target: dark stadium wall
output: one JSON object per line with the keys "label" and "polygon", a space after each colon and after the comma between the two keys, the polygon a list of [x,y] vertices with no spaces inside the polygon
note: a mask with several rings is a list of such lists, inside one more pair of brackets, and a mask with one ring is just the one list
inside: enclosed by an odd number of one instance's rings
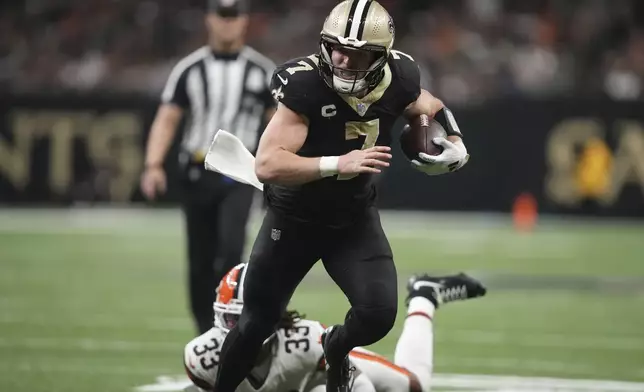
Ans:
{"label": "dark stadium wall", "polygon": [[[535,197],[542,212],[625,217],[644,216],[644,109],[641,102],[616,102],[605,100],[574,100],[532,101],[514,99],[492,101],[475,107],[453,108],[471,155],[470,162],[460,172],[436,177],[428,177],[412,169],[395,142],[393,164],[379,180],[379,203],[382,208],[467,211],[510,211],[516,196],[527,192]],[[32,95],[0,97],[0,205],[72,205],[76,203],[137,203],[143,200],[138,189],[147,133],[158,103],[152,99],[133,96],[117,96]],[[166,163],[171,189],[161,200],[160,206],[174,205],[179,195],[172,183],[177,181],[177,148],[175,144]]]}

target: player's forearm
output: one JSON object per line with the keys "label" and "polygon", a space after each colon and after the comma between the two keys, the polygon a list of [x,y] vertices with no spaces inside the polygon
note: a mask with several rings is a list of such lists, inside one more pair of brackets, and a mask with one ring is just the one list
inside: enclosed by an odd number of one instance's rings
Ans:
{"label": "player's forearm", "polygon": [[453,114],[450,109],[446,107],[442,101],[435,97],[425,90],[421,90],[421,94],[417,100],[406,108],[404,115],[411,123],[419,122],[419,117],[426,115],[435,120],[444,128],[447,133],[447,139],[454,143],[462,143],[462,135]]}
{"label": "player's forearm", "polygon": [[439,99],[435,97],[428,92],[422,88],[420,96],[412,103],[405,109],[404,115],[408,120],[412,120],[422,115],[426,115],[432,118],[436,115],[437,111],[438,112],[445,107],[444,103]]}
{"label": "player's forearm", "polygon": [[276,149],[269,152],[258,154],[256,161],[255,171],[258,178],[262,183],[281,185],[299,185],[317,180],[322,177],[320,169],[320,158],[313,158],[301,157],[289,151],[282,149]]}

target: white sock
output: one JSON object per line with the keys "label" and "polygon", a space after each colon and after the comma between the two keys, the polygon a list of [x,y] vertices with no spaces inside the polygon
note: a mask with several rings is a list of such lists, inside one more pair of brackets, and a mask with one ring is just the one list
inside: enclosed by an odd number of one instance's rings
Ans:
{"label": "white sock", "polygon": [[434,317],[435,307],[431,301],[421,296],[418,296],[411,299],[408,308],[407,314],[408,316],[415,313],[426,314],[431,320]]}
{"label": "white sock", "polygon": [[431,380],[433,365],[433,325],[432,321],[434,316],[435,308],[431,301],[423,297],[414,297],[410,301],[407,313],[407,317],[404,323],[403,331],[398,341],[396,348],[394,361],[396,365],[403,367],[416,375],[424,390],[428,390]]}

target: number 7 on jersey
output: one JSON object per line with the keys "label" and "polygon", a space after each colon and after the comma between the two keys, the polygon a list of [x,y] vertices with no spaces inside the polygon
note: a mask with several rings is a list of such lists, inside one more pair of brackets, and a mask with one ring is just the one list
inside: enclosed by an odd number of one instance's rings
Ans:
{"label": "number 7 on jersey", "polygon": [[[374,147],[379,135],[379,119],[374,119],[369,121],[350,121],[345,124],[345,140],[354,140],[361,136],[365,136],[364,142],[361,148],[363,150]],[[348,180],[356,177],[358,174],[346,174],[344,175],[338,175],[337,180]]]}

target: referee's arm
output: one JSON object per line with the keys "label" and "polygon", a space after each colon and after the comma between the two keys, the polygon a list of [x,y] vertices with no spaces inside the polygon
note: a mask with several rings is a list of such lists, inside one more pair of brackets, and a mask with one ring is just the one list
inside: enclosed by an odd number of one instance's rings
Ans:
{"label": "referee's arm", "polygon": [[167,153],[174,139],[180,121],[185,109],[190,105],[185,86],[187,73],[185,69],[181,70],[175,68],[169,78],[162,95],[162,102],[151,127],[146,149],[145,166],[141,181],[141,189],[144,196],[151,200],[166,191],[167,180],[163,165]]}

